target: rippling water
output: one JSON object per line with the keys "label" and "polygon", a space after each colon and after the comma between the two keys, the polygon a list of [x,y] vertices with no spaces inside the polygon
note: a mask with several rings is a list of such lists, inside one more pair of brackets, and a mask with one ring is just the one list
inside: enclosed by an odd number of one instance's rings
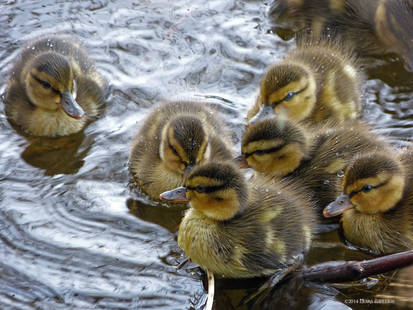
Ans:
{"label": "rippling water", "polygon": [[[88,126],[83,133],[56,139],[26,137],[10,126],[4,115],[4,106],[0,106],[0,309],[201,309],[206,297],[199,270],[195,268],[175,268],[181,260],[181,252],[175,241],[177,228],[183,211],[182,207],[167,208],[153,204],[130,187],[127,165],[130,140],[151,105],[162,99],[203,98],[221,108],[237,142],[241,134],[243,116],[254,99],[261,76],[268,65],[280,59],[295,43],[282,40],[272,33],[272,25],[265,15],[269,5],[263,1],[183,0],[174,1],[158,0],[121,1],[95,0],[74,2],[34,0],[0,2],[0,93],[4,93],[9,70],[22,43],[41,34],[57,32],[71,33],[82,41],[98,64],[99,70],[111,85],[105,116]],[[401,62],[396,58],[366,60],[365,65],[368,77],[365,92],[366,107],[365,117],[400,144],[411,139],[413,131],[413,74],[405,71]],[[339,293],[319,288],[298,286],[293,289],[296,295],[288,299],[289,293],[282,294],[280,305],[294,305],[297,309],[348,308],[360,309],[365,305],[345,304],[346,298],[371,298],[390,295],[400,307],[413,306],[405,299],[412,296],[413,287],[392,285],[410,280],[413,270],[405,269],[388,281],[382,280],[370,290],[340,288]],[[319,235],[308,258],[309,264],[330,260],[361,259],[368,256],[346,246],[339,240],[336,232]],[[217,309],[242,309],[237,304],[246,291],[218,289],[217,294]]]}

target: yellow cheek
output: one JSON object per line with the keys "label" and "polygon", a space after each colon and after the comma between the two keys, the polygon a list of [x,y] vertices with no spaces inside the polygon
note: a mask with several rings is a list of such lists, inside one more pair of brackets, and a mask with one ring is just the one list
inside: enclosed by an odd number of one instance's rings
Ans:
{"label": "yellow cheek", "polygon": [[55,110],[59,108],[59,104],[61,100],[60,95],[59,95],[55,92],[49,89],[46,89],[40,86],[37,86],[29,90],[29,96],[31,100],[33,100],[35,105],[44,108],[52,110]]}
{"label": "yellow cheek", "polygon": [[300,121],[304,119],[310,115],[315,105],[315,97],[309,95],[306,97],[304,92],[303,94],[299,94],[295,95],[293,99],[289,101],[285,101],[275,108],[275,112],[278,114],[282,113],[286,113],[288,118],[296,121]]}
{"label": "yellow cheek", "polygon": [[273,170],[276,170],[275,164],[271,154],[264,154],[260,155],[256,154],[253,154],[247,158],[247,161],[250,167],[254,169],[255,171],[263,173],[267,172],[269,173],[273,173]]}
{"label": "yellow cheek", "polygon": [[237,200],[235,191],[230,191],[222,192],[221,195],[222,200],[218,200],[211,194],[204,193],[200,193],[193,191],[189,191],[186,196],[190,201],[191,207],[201,212],[210,218],[217,220],[225,220],[230,218],[234,216],[239,209],[239,206]]}
{"label": "yellow cheek", "polygon": [[364,213],[371,214],[377,213],[377,211],[384,198],[383,195],[381,195],[379,191],[371,191],[373,192],[365,193],[361,192],[357,194],[352,197],[351,201],[355,206],[357,210]]}

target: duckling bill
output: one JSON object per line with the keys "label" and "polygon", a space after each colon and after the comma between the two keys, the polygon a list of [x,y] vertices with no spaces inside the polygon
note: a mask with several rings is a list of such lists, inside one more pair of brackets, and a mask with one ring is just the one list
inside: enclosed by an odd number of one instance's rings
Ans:
{"label": "duckling bill", "polygon": [[269,185],[257,182],[247,183],[239,170],[229,163],[210,162],[194,168],[185,181],[183,186],[161,194],[160,199],[164,201],[183,202],[188,202],[191,208],[187,211],[180,225],[178,237],[178,244],[185,252],[188,258],[220,277],[243,278],[271,275],[282,270],[295,263],[298,257],[306,253],[311,243],[311,233],[313,222],[312,206],[302,207],[311,204],[308,200],[292,187],[281,184]]}
{"label": "duckling bill", "polygon": [[38,136],[62,136],[78,132],[86,125],[87,121],[98,115],[103,103],[105,81],[97,73],[93,63],[80,45],[70,37],[64,36],[53,36],[40,38],[24,46],[18,60],[12,69],[12,73],[7,87],[5,99],[6,113],[11,122],[19,126],[27,133]]}

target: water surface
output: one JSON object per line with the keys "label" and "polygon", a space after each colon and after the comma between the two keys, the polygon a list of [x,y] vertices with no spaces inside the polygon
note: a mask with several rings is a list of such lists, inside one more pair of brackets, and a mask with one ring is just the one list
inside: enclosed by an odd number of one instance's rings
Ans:
{"label": "water surface", "polygon": [[[220,108],[236,142],[240,138],[244,114],[254,100],[260,78],[268,65],[282,58],[285,53],[294,46],[294,41],[284,41],[273,33],[273,26],[266,17],[268,4],[261,1],[180,0],[126,1],[93,0],[72,2],[43,0],[9,1],[0,3],[0,94],[5,92],[8,73],[22,43],[45,33],[71,33],[82,41],[98,64],[99,71],[111,85],[105,115],[76,135],[55,139],[27,137],[10,125],[4,115],[4,106],[0,105],[0,309],[201,309],[206,297],[201,272],[192,266],[176,269],[182,254],[176,242],[176,232],[184,208],[178,206],[170,208],[151,202],[131,188],[127,164],[130,140],[153,104],[163,99],[204,99]],[[398,58],[366,59],[365,117],[378,127],[379,131],[392,137],[397,144],[405,144],[413,135],[413,75],[405,71]],[[337,291],[305,286],[299,283],[280,291],[277,304],[299,309],[342,308],[363,309],[366,305],[345,303],[347,299],[370,298],[386,298],[394,300],[395,304],[373,307],[377,309],[412,307],[412,268],[378,281],[372,288],[341,288]],[[370,256],[344,245],[335,231],[317,237],[307,263],[312,264],[328,260],[362,259]],[[226,290],[220,287],[217,291],[217,309],[244,309],[238,305],[246,290]]]}

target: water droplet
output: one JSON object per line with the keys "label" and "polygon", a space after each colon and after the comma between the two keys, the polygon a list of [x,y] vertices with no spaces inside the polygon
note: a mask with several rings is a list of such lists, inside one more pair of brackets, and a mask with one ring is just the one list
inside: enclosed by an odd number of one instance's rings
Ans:
{"label": "water droplet", "polygon": [[339,170],[341,171],[337,172],[337,176],[340,178],[342,178],[344,175],[344,171],[343,170]]}

